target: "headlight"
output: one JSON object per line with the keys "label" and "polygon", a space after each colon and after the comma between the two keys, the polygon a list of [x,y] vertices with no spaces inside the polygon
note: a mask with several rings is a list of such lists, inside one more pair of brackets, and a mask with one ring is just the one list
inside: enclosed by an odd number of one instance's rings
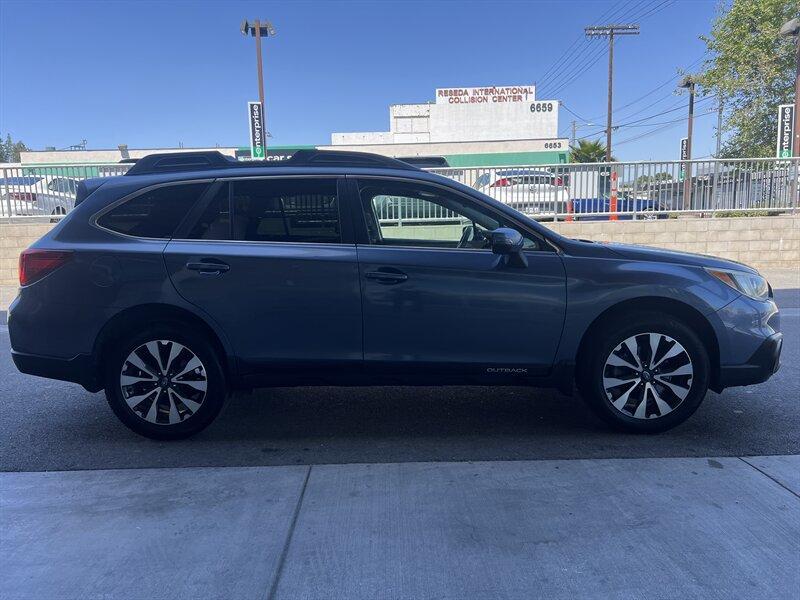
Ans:
{"label": "headlight", "polygon": [[726,284],[743,294],[756,299],[763,300],[768,298],[770,293],[768,281],[759,275],[741,271],[723,270],[706,268],[707,272]]}

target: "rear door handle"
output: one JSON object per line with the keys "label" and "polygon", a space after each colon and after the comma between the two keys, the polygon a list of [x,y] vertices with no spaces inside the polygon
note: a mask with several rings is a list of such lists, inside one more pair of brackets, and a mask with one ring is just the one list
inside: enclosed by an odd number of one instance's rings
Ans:
{"label": "rear door handle", "polygon": [[365,278],[376,280],[381,283],[385,283],[389,284],[402,282],[407,280],[408,276],[404,273],[397,271],[374,271],[365,273]]}
{"label": "rear door handle", "polygon": [[185,265],[186,269],[196,271],[202,274],[211,275],[217,275],[230,270],[230,266],[228,264],[221,262],[190,262]]}

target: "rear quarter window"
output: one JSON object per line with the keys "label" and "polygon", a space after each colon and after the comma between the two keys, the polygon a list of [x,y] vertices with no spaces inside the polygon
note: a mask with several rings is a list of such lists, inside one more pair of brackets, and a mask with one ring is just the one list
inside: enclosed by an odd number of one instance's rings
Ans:
{"label": "rear quarter window", "polygon": [[171,237],[184,217],[208,187],[209,183],[192,183],[188,184],[167,185],[147,191],[128,200],[110,210],[97,219],[97,224],[106,229],[126,235],[138,237],[167,239]]}

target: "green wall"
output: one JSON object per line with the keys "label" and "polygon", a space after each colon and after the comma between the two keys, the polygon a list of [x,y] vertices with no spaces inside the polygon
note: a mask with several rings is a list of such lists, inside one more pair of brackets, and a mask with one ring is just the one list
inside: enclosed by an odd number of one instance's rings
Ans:
{"label": "green wall", "polygon": [[564,151],[544,151],[542,152],[520,152],[465,154],[449,155],[445,156],[451,167],[480,167],[549,164],[568,163],[568,153]]}

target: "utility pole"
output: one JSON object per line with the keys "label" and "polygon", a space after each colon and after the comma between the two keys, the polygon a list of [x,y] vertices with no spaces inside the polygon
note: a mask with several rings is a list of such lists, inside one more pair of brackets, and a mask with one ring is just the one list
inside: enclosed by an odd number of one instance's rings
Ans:
{"label": "utility pole", "polygon": [[639,35],[639,25],[635,24],[623,24],[619,25],[589,26],[585,28],[585,33],[587,37],[592,37],[607,36],[609,41],[608,82],[607,116],[606,137],[606,162],[611,162],[612,148],[612,119],[613,97],[613,67],[614,37],[617,35]]}
{"label": "utility pole", "polygon": [[692,155],[692,140],[694,112],[695,82],[691,76],[685,76],[678,85],[681,88],[689,89],[688,124],[687,131],[686,158],[684,184],[683,206],[684,210],[691,210],[692,183],[691,161]]}
{"label": "utility pole", "polygon": [[719,181],[719,159],[721,151],[722,133],[722,125],[724,105],[724,98],[720,96],[719,101],[716,134],[716,150],[714,156],[714,168],[712,197],[714,210],[718,205]]}
{"label": "utility pole", "polygon": [[571,132],[572,130],[571,141],[570,146],[573,147],[576,145],[577,141],[576,139],[577,123],[575,120],[572,120],[572,127]]}

